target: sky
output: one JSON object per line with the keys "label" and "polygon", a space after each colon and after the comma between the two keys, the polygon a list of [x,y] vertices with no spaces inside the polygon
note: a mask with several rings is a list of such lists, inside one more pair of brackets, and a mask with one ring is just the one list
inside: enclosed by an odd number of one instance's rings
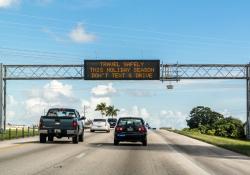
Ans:
{"label": "sky", "polygon": [[[4,64],[82,64],[85,59],[159,59],[166,64],[177,63],[202,64],[200,63],[247,64],[250,60],[250,15],[249,10],[250,2],[246,0],[235,1],[231,0],[191,0],[187,1],[183,0],[79,0],[0,0],[0,62]],[[87,118],[100,117],[99,113],[94,111],[96,104],[104,102],[120,109],[119,116],[141,116],[153,126],[158,127],[162,126],[178,128],[186,127],[186,120],[192,108],[199,105],[204,105],[227,116],[232,116],[240,119],[244,122],[246,118],[246,82],[242,80],[188,80],[177,82],[143,81],[85,81],[81,80],[69,81],[7,81],[7,122],[18,124],[32,124],[37,123],[40,116],[50,107],[59,106],[77,108],[82,114],[84,105],[87,109],[86,114]],[[173,84],[175,89],[169,90],[165,89],[167,84]]]}

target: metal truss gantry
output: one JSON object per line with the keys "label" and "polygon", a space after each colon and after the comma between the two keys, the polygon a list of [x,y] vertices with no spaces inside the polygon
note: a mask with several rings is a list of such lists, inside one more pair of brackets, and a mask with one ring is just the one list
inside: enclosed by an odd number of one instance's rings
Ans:
{"label": "metal truss gantry", "polygon": [[[185,79],[195,79],[199,80],[204,79],[237,79],[246,80],[247,108],[247,138],[250,139],[250,64],[161,64],[161,70],[160,81],[177,81]],[[0,89],[1,87],[0,96],[0,128],[5,130],[6,116],[6,92],[7,80],[79,80],[84,79],[84,64],[70,65],[4,65],[0,62]]]}

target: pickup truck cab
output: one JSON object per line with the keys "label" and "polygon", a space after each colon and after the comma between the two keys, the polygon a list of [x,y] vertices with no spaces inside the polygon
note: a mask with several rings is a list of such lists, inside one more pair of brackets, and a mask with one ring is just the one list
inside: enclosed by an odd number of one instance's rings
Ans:
{"label": "pickup truck cab", "polygon": [[55,137],[59,138],[66,137],[72,137],[72,141],[75,145],[76,144],[80,141],[81,142],[83,142],[84,138],[84,123],[85,117],[80,117],[80,115],[78,111],[74,109],[64,108],[52,108],[48,110],[47,115],[43,116],[41,116],[39,126],[40,143],[45,143],[48,136],[48,141],[53,141]]}

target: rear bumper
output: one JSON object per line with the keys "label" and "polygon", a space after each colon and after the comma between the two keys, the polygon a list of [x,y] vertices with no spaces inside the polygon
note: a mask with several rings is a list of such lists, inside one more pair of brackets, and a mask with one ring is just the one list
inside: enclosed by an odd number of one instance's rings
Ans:
{"label": "rear bumper", "polygon": [[93,126],[89,129],[91,130],[98,131],[108,131],[109,129],[109,127],[105,126],[101,127]]}
{"label": "rear bumper", "polygon": [[114,139],[118,141],[124,141],[135,142],[139,141],[140,142],[144,141],[147,137],[147,134],[145,133],[115,133]]}
{"label": "rear bumper", "polygon": [[39,134],[54,136],[61,137],[68,137],[76,135],[78,131],[77,130],[63,129],[40,129],[39,132]]}

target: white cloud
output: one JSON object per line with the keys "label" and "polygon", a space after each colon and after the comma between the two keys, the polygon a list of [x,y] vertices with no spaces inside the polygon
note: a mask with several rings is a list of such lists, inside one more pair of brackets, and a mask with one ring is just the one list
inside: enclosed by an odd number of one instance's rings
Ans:
{"label": "white cloud", "polygon": [[180,111],[166,110],[161,110],[159,115],[155,118],[156,123],[159,123],[160,125],[161,126],[177,128],[182,128],[186,127],[186,119],[188,116],[188,114],[186,114]]}
{"label": "white cloud", "polygon": [[83,43],[92,42],[96,40],[96,36],[87,32],[84,27],[81,23],[78,23],[76,27],[70,32],[69,36],[72,41],[78,43]]}
{"label": "white cloud", "polygon": [[135,105],[135,106],[132,107],[132,109],[128,109],[122,108],[118,114],[119,117],[124,117],[128,116],[133,117],[141,117],[145,119],[149,118],[150,116],[150,115],[147,109],[143,107],[144,108],[141,108]]}
{"label": "white cloud", "polygon": [[[59,81],[53,80],[46,84],[40,88],[34,88],[30,89],[26,95],[26,98],[22,102],[18,102],[13,96],[9,95],[7,100],[8,104],[8,122],[15,124],[37,124],[41,115],[43,115],[49,108],[54,107],[68,107],[78,109],[82,116],[83,112],[84,105],[87,109],[87,118],[92,118],[101,116],[100,112],[95,111],[96,105],[104,101],[108,105],[112,104],[111,98],[107,96],[112,92],[116,91],[112,86],[112,84],[108,84],[104,89],[105,93],[101,93],[103,88],[99,89],[99,85],[98,85],[92,89],[97,89],[96,93],[88,99],[82,99],[74,96],[73,89],[71,85],[63,83]],[[102,94],[102,96],[98,96],[98,94]]]}
{"label": "white cloud", "polygon": [[96,96],[105,96],[113,94],[117,92],[115,88],[114,88],[112,83],[107,84],[109,85],[99,85],[93,88],[92,87],[91,93]]}
{"label": "white cloud", "polygon": [[21,2],[19,1],[21,0],[0,0],[0,8],[8,8]]}
{"label": "white cloud", "polygon": [[62,96],[71,97],[72,95],[72,87],[71,85],[63,84],[60,82],[56,80],[51,81],[49,84],[47,84],[45,85],[43,89],[43,96],[49,100],[50,100],[62,95]]}
{"label": "white cloud", "polygon": [[158,114],[149,112],[149,110],[144,107],[141,108],[135,105],[135,106],[132,107],[132,109],[128,109],[122,108],[119,113],[118,117],[124,117],[128,116],[135,117],[141,117],[152,127],[167,127],[178,128],[182,128],[186,127],[186,119],[188,116],[188,114],[185,114],[179,111],[165,110],[161,110]]}
{"label": "white cloud", "polygon": [[67,84],[64,84],[58,81],[54,80],[44,85],[41,89],[39,88],[35,88],[31,89],[27,95],[27,99],[24,101],[22,105],[25,110],[25,116],[18,116],[23,118],[19,119],[23,121],[27,121],[30,123],[34,123],[38,121],[41,115],[43,115],[45,110],[46,111],[52,107],[67,107],[78,108],[80,105],[80,100],[75,98],[72,91],[72,86]]}

